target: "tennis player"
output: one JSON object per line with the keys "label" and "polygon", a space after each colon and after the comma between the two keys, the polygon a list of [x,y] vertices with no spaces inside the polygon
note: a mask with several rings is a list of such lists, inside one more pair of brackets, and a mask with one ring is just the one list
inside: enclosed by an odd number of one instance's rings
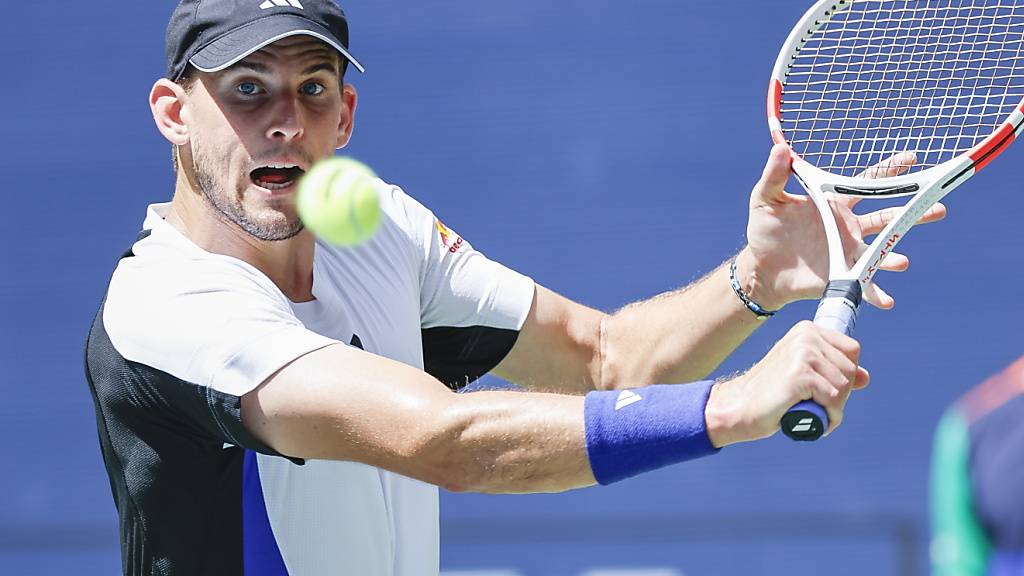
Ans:
{"label": "tennis player", "polygon": [[[792,329],[749,372],[720,382],[701,381],[779,306],[820,295],[826,270],[824,240],[812,205],[782,191],[790,170],[785,149],[774,150],[752,194],[747,247],[732,261],[735,290],[727,263],[692,285],[607,314],[581,306],[488,259],[399,187],[379,181],[384,223],[370,242],[342,250],[319,242],[297,220],[293,200],[296,183],[312,164],[346,145],[352,133],[358,97],[343,75],[362,67],[349,51],[346,17],[331,0],[184,0],[173,13],[167,33],[167,77],[155,82],[149,100],[156,127],[175,149],[176,185],[171,202],[149,206],[139,238],[119,261],[87,341],[87,374],[95,402],[100,441],[120,520],[123,573],[133,575],[437,575],[439,568],[438,489],[487,492],[551,492],[622,480],[655,469],[714,453],[726,445],[773,435],[782,414],[799,400],[812,398],[827,407],[833,427],[839,425],[848,394],[868,382],[856,341],[805,322]],[[851,254],[862,248],[861,236],[879,231],[888,213],[859,216],[839,205]],[[488,371],[520,384],[530,392],[453,393]],[[865,296],[884,309],[893,299],[873,285]],[[908,261],[893,253],[885,267],[901,271]],[[942,217],[941,206],[925,219]]]}
{"label": "tennis player", "polygon": [[936,576],[1008,576],[1024,574],[1024,424],[1024,357],[971,390],[945,412],[936,433],[931,475],[932,573]]}

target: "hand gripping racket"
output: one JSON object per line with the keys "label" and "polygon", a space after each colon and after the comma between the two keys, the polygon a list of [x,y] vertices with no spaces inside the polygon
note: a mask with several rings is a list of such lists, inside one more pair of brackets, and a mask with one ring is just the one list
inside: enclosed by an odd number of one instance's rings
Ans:
{"label": "hand gripping racket", "polygon": [[[829,282],[815,314],[815,323],[852,335],[863,289],[886,257],[927,209],[990,162],[1013,141],[1024,125],[1024,0],[824,0],[812,6],[790,34],[776,62],[769,89],[767,112],[773,141],[790,145],[793,171],[820,213],[828,244]],[[854,264],[848,267],[829,199],[833,194],[874,198],[912,196]],[[817,440],[829,427],[826,410],[811,400],[795,405],[781,420],[782,432],[796,440]]]}

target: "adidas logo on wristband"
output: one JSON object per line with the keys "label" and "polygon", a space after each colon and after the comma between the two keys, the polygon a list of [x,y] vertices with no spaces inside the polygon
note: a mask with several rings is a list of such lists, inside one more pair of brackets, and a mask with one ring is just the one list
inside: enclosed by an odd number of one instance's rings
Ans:
{"label": "adidas logo on wristband", "polygon": [[614,410],[617,411],[642,400],[643,397],[630,390],[624,390],[618,395]]}

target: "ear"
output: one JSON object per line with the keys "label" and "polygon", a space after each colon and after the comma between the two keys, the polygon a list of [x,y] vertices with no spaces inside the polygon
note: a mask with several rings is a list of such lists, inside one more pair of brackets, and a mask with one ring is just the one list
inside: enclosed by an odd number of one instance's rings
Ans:
{"label": "ear", "polygon": [[183,87],[162,77],[154,85],[150,93],[149,102],[152,114],[157,127],[161,133],[168,141],[177,146],[188,144],[189,134],[188,127],[182,119],[182,109],[187,95]]}
{"label": "ear", "polygon": [[355,88],[349,84],[345,84],[342,93],[342,109],[338,129],[338,136],[336,144],[336,149],[340,149],[346,146],[350,140],[354,129],[354,118],[358,99]]}

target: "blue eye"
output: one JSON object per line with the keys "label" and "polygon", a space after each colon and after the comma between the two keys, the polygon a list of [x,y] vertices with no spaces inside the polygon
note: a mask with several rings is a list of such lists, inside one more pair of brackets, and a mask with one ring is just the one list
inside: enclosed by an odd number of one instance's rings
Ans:
{"label": "blue eye", "polygon": [[258,94],[259,90],[259,86],[252,82],[243,82],[236,87],[237,91],[244,95],[250,96]]}
{"label": "blue eye", "polygon": [[319,95],[327,89],[323,85],[313,82],[309,82],[311,83],[304,84],[302,88],[302,92],[307,95],[312,95],[314,96]]}

